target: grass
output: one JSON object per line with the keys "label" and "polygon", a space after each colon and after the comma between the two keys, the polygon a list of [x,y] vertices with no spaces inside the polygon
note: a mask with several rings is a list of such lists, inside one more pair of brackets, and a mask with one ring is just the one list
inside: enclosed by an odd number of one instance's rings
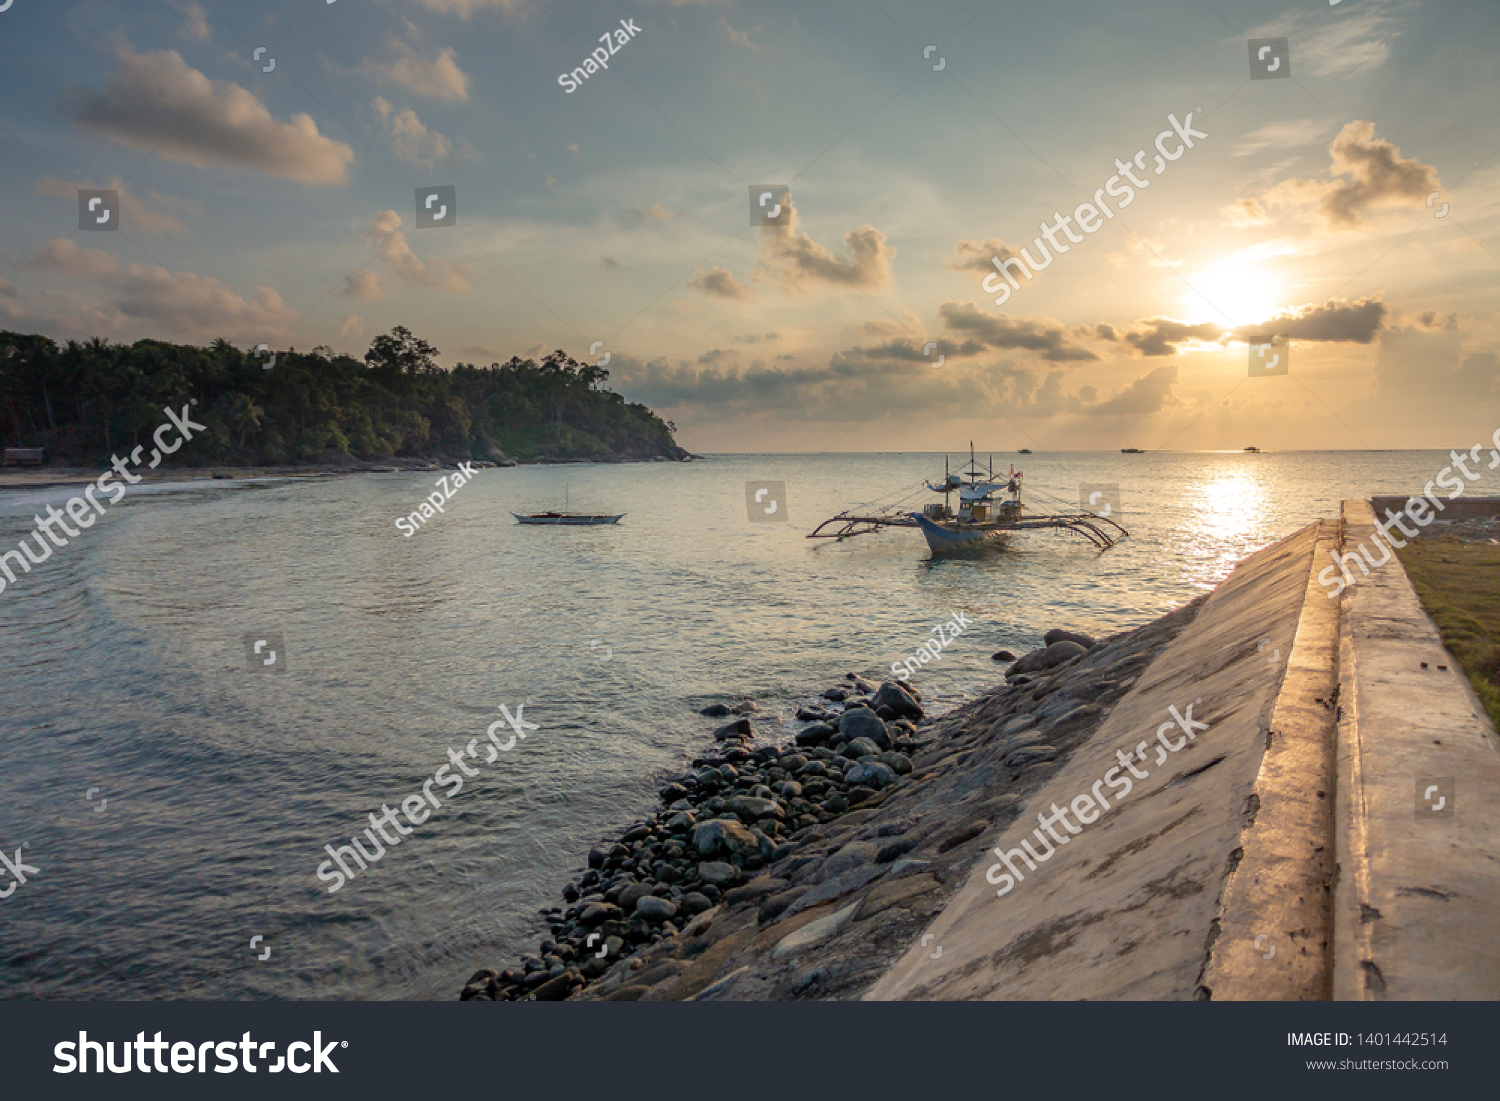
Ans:
{"label": "grass", "polygon": [[1450,536],[1422,536],[1397,552],[1424,608],[1439,629],[1445,646],[1464,669],[1495,726],[1500,729],[1500,636],[1500,546],[1484,543],[1466,543]]}

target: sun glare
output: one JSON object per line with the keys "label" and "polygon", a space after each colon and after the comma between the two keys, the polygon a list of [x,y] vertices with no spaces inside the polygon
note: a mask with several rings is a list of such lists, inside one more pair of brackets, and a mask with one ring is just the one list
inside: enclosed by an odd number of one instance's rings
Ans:
{"label": "sun glare", "polygon": [[1198,273],[1185,276],[1190,287],[1183,288],[1183,300],[1189,319],[1195,322],[1212,321],[1227,327],[1255,325],[1273,316],[1281,303],[1280,284],[1274,275],[1253,264],[1241,262],[1210,267]]}

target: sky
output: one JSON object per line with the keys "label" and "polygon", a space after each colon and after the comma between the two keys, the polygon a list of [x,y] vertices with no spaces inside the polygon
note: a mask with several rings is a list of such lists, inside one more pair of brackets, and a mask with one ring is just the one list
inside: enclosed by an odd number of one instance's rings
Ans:
{"label": "sky", "polygon": [[[610,386],[672,419],[693,452],[981,450],[1465,448],[1500,429],[1500,5],[1490,0],[992,0],[843,0],[814,4],[702,0],[235,0],[14,0],[0,15],[0,327],[54,337],[329,348],[361,357],[374,336],[402,324],[440,349],[442,364],[488,364],[559,348],[610,370]],[[80,229],[80,188],[117,192],[116,230]],[[418,227],[419,188],[453,187],[453,224]],[[751,198],[770,187],[782,214],[762,225]]]}

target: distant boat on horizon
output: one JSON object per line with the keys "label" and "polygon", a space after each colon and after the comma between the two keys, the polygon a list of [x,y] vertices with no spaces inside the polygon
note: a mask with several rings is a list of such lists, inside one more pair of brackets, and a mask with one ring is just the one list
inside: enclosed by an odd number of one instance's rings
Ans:
{"label": "distant boat on horizon", "polygon": [[1248,446],[1242,449],[1244,452],[1251,453],[1260,453],[1261,449],[1256,446]]}
{"label": "distant boat on horizon", "polygon": [[1141,449],[1131,447],[1133,448],[1122,448],[1120,453],[1129,454],[1142,454],[1145,452]]}
{"label": "distant boat on horizon", "polygon": [[[625,514],[608,515],[604,514],[574,514],[568,511],[549,511],[532,514],[512,514],[520,525],[592,526],[612,524],[617,524]],[[570,502],[570,486],[565,482],[565,510]]]}
{"label": "distant boat on horizon", "polygon": [[1031,449],[1027,448],[1019,449],[1018,454],[1028,455],[1032,453]]}

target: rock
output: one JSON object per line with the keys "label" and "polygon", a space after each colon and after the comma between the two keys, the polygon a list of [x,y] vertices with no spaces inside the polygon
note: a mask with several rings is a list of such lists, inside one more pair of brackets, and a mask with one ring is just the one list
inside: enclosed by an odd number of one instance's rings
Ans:
{"label": "rock", "polygon": [[1077,643],[1069,641],[1059,641],[1047,646],[1043,654],[1044,667],[1049,669],[1057,667],[1074,658],[1087,653],[1087,648]]}
{"label": "rock", "polygon": [[638,902],[650,894],[654,884],[644,883],[632,883],[620,891],[617,901],[620,908],[627,916],[636,910]]}
{"label": "rock", "polygon": [[591,927],[608,920],[614,920],[622,916],[623,912],[619,906],[604,902],[595,901],[586,905],[580,914],[578,920],[581,925]]}
{"label": "rock", "polygon": [[885,873],[886,867],[869,864],[851,869],[806,891],[785,911],[784,916],[789,917],[818,905],[837,899],[862,888]]}
{"label": "rock", "polygon": [[992,660],[998,662],[1013,662],[1017,660],[1017,656],[1012,652],[1006,649],[1003,649],[992,655]]}
{"label": "rock", "polygon": [[702,881],[715,887],[721,887],[738,882],[741,877],[741,871],[733,865],[722,862],[705,862],[698,865],[698,875]]}
{"label": "rock", "polygon": [[840,719],[838,732],[850,741],[865,737],[881,750],[891,749],[891,738],[885,723],[870,710],[861,708],[847,711]]}
{"label": "rock", "polygon": [[800,753],[783,754],[779,759],[778,766],[788,772],[793,773],[808,762],[808,758]]}
{"label": "rock", "polygon": [[858,907],[858,903],[852,903],[837,912],[808,923],[782,939],[773,951],[773,958],[780,958],[791,953],[816,945],[836,933],[852,919]]}
{"label": "rock", "polygon": [[872,700],[872,706],[878,711],[882,708],[889,708],[897,718],[919,719],[924,715],[924,711],[902,687],[892,682],[887,682],[882,684]]}
{"label": "rock", "polygon": [[795,743],[799,746],[808,746],[821,745],[834,735],[836,728],[826,723],[818,722],[810,725],[795,735]]}
{"label": "rock", "polygon": [[789,882],[786,878],[762,876],[747,884],[733,889],[725,893],[724,903],[733,907],[742,903],[759,901],[771,894],[781,891],[789,886]]}
{"label": "rock", "polygon": [[713,903],[707,896],[698,892],[690,892],[683,895],[679,903],[682,910],[691,915],[699,915],[713,908]]}
{"label": "rock", "polygon": [[944,853],[957,846],[981,836],[989,827],[989,821],[981,819],[976,819],[967,823],[955,831],[946,836],[938,845],[938,853]]}
{"label": "rock", "polygon": [[682,785],[674,782],[666,785],[658,792],[663,803],[669,805],[680,799],[686,798],[689,794],[688,789]]}
{"label": "rock", "polygon": [[692,845],[700,855],[709,856],[724,854],[742,856],[759,854],[760,845],[754,834],[737,820],[716,818],[697,824],[692,831]]}
{"label": "rock", "polygon": [[758,705],[752,701],[744,701],[731,708],[731,713],[739,715],[746,715],[758,711]]}
{"label": "rock", "polygon": [[874,862],[877,853],[876,846],[869,842],[848,842],[836,852],[824,859],[814,878],[819,883],[836,877],[849,869]]}
{"label": "rock", "polygon": [[844,702],[848,697],[849,693],[842,689],[838,688],[833,688],[822,693],[822,698],[835,702]]}
{"label": "rock", "polygon": [[826,721],[833,718],[833,714],[825,708],[802,706],[796,710],[796,719],[800,721]]}
{"label": "rock", "polygon": [[626,832],[620,839],[622,843],[628,845],[634,842],[643,840],[650,836],[652,831],[650,826],[644,823],[639,823]]}
{"label": "rock", "polygon": [[864,920],[899,903],[926,892],[936,890],[940,885],[936,879],[929,875],[907,877],[899,881],[889,880],[872,889],[864,898],[856,915],[856,920]]}
{"label": "rock", "polygon": [[[865,786],[879,790],[897,782],[896,774],[890,766],[878,761],[865,760],[857,763],[844,774],[845,784]],[[854,797],[852,791],[849,796]]]}
{"label": "rock", "polygon": [[839,751],[841,755],[851,760],[858,760],[864,757],[878,757],[882,749],[868,738],[858,737],[845,744]]}
{"label": "rock", "polygon": [[911,774],[913,767],[910,758],[903,754],[892,751],[887,751],[879,756],[880,761],[889,767],[898,775]]}
{"label": "rock", "polygon": [[573,980],[571,975],[563,973],[541,984],[532,992],[531,997],[538,1001],[560,1001],[566,999],[572,988]]}
{"label": "rock", "polygon": [[576,884],[570,881],[563,889],[563,896],[566,902],[571,903],[578,901],[580,894],[579,890]]}
{"label": "rock", "polygon": [[670,901],[656,896],[647,896],[640,899],[636,905],[635,911],[637,915],[649,921],[658,922],[668,920],[676,916],[678,909],[677,905]]}
{"label": "rock", "polygon": [[695,817],[692,812],[684,811],[674,815],[665,822],[666,829],[672,832],[686,832],[692,829],[696,822]]}
{"label": "rock", "polygon": [[1047,631],[1043,638],[1044,645],[1049,647],[1058,642],[1064,641],[1074,643],[1081,646],[1086,650],[1094,648],[1097,644],[1096,640],[1086,635],[1061,629],[1055,629]]}
{"label": "rock", "polygon": [[780,805],[771,799],[740,795],[731,798],[726,808],[746,822],[754,822],[760,819],[769,817],[784,818],[784,812]]}
{"label": "rock", "polygon": [[930,869],[932,862],[928,860],[909,858],[896,860],[892,865],[887,881],[893,880]]}
{"label": "rock", "polygon": [[918,840],[914,838],[900,838],[881,847],[876,854],[875,861],[880,864],[891,863],[918,846]]}
{"label": "rock", "polygon": [[701,710],[698,714],[708,717],[715,718],[726,717],[735,713],[726,705],[719,702]]}
{"label": "rock", "polygon": [[594,869],[601,868],[607,859],[606,852],[601,846],[596,846],[589,851],[587,859],[589,868]]}
{"label": "rock", "polygon": [[795,775],[805,779],[828,775],[828,766],[822,760],[813,760],[806,762],[796,770]]}
{"label": "rock", "polygon": [[722,741],[754,738],[754,733],[749,719],[742,718],[714,730],[714,736],[717,741]]}
{"label": "rock", "polygon": [[1018,768],[1027,765],[1052,760],[1057,757],[1058,751],[1056,747],[1048,745],[1035,745],[1016,749],[1004,759],[1004,763],[1007,767]]}

